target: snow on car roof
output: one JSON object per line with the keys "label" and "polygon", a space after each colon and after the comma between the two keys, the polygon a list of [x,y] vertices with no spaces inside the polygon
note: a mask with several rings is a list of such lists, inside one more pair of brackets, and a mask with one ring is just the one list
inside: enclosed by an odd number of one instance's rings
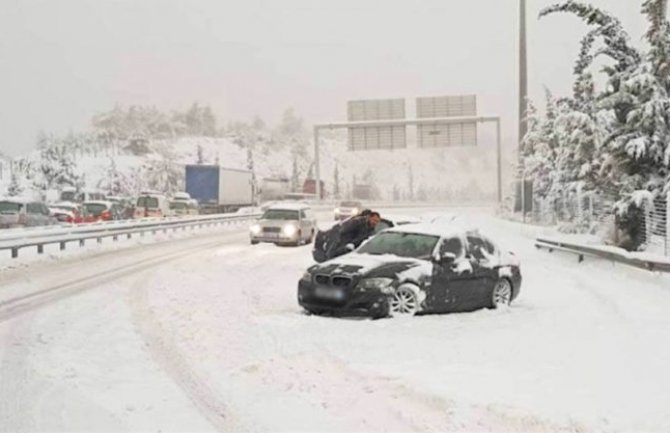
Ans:
{"label": "snow on car roof", "polygon": [[52,204],[50,204],[49,207],[54,207],[58,208],[67,207],[77,207],[80,205],[77,203],[66,201],[61,201],[63,202],[59,202]]}
{"label": "snow on car roof", "polygon": [[306,209],[310,208],[310,206],[306,204],[302,203],[285,202],[283,203],[277,203],[272,205],[267,209],[275,210],[279,209],[280,210],[299,210]]}

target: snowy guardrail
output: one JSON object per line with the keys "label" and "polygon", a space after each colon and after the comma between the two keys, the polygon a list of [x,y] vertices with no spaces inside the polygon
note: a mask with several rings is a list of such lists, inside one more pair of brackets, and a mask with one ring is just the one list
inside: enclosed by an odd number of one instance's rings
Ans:
{"label": "snowy guardrail", "polygon": [[584,260],[585,256],[595,257],[651,271],[664,272],[670,272],[670,258],[658,257],[641,253],[631,253],[619,248],[607,246],[590,245],[581,243],[558,239],[542,238],[537,238],[535,244],[536,248],[540,249],[544,248],[551,252],[555,250],[563,251],[576,254],[580,262]]}
{"label": "snowy guardrail", "polygon": [[150,218],[138,220],[130,220],[67,226],[50,226],[50,228],[15,231],[0,236],[0,251],[10,250],[12,258],[18,258],[19,250],[36,246],[38,254],[43,254],[45,245],[59,244],[61,250],[65,250],[67,243],[78,242],[81,247],[88,240],[95,239],[100,244],[104,238],[112,237],[115,242],[121,236],[125,236],[130,239],[134,234],[154,233],[164,231],[216,225],[245,221],[258,218],[261,214],[255,213],[236,213],[234,214],[225,214],[205,215],[182,218]]}

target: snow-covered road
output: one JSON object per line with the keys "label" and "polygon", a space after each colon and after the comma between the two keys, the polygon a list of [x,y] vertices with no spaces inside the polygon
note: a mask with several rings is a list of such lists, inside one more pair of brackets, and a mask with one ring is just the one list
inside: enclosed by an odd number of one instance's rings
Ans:
{"label": "snow-covered road", "polygon": [[[670,280],[666,277],[598,262],[576,263],[575,257],[554,255],[535,250],[525,227],[491,218],[480,210],[467,212],[472,220],[521,257],[524,283],[520,297],[510,309],[379,321],[315,317],[302,314],[296,303],[296,281],[310,262],[309,247],[281,248],[270,245],[249,246],[245,233],[212,235],[125,252],[125,266],[148,259],[147,265],[94,282],[95,289],[26,309],[0,323],[0,431],[209,431],[670,431],[670,344]],[[0,295],[14,296],[47,280],[54,285],[67,276],[110,268],[108,256],[78,262],[44,265],[44,273],[31,272],[31,281],[6,277]],[[172,259],[158,266],[151,258],[159,254]]]}

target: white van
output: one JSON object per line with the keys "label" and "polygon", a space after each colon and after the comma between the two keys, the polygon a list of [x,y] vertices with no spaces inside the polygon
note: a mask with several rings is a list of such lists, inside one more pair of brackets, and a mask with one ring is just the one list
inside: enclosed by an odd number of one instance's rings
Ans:
{"label": "white van", "polygon": [[106,196],[104,192],[97,190],[78,190],[73,187],[66,187],[61,190],[59,201],[64,202],[73,202],[82,203],[86,201],[102,201],[106,199]]}
{"label": "white van", "polygon": [[148,191],[141,193],[137,199],[134,214],[134,218],[157,217],[165,217],[170,215],[170,209],[168,199],[163,195],[159,193]]}

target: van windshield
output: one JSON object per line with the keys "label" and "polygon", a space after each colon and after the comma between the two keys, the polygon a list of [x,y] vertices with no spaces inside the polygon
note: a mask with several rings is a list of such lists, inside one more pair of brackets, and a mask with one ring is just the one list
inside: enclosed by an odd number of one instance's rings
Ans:
{"label": "van windshield", "polygon": [[158,198],[149,196],[145,196],[143,197],[139,197],[137,203],[137,207],[146,208],[157,208],[159,207],[159,203]]}
{"label": "van windshield", "polygon": [[22,205],[19,203],[8,201],[0,201],[0,213],[18,213],[21,209]]}
{"label": "van windshield", "polygon": [[176,201],[170,203],[170,209],[176,210],[180,210],[187,209],[187,203],[178,201]]}

